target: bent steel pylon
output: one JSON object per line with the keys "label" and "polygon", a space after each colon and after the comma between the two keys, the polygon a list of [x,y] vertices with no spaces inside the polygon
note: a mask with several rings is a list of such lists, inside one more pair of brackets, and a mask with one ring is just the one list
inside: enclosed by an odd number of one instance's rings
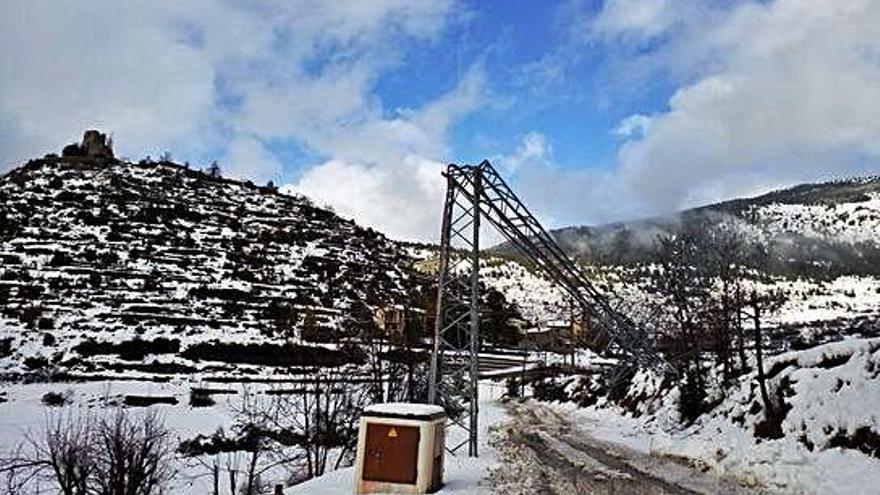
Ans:
{"label": "bent steel pylon", "polygon": [[445,402],[453,422],[467,432],[467,440],[448,448],[453,453],[467,444],[469,456],[477,456],[479,312],[479,234],[481,219],[485,219],[530,261],[575,301],[583,313],[627,358],[626,367],[634,366],[671,369],[667,362],[657,353],[649,336],[635,325],[633,321],[613,308],[606,297],[596,289],[583,272],[564,252],[487,160],[477,166],[449,164],[444,174],[447,180],[447,191],[442,220],[434,342],[429,381],[429,401],[437,404]]}

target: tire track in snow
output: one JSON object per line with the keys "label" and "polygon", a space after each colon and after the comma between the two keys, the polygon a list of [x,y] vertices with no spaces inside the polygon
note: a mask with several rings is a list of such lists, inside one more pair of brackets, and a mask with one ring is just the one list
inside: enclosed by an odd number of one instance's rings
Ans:
{"label": "tire track in snow", "polygon": [[540,403],[531,401],[524,403],[512,403],[508,405],[512,419],[494,431],[494,443],[502,458],[501,466],[489,474],[495,493],[509,495],[532,494],[537,493],[551,495],[624,495],[735,495],[760,493],[696,471],[692,467],[667,459],[644,454],[594,439],[564,417]]}

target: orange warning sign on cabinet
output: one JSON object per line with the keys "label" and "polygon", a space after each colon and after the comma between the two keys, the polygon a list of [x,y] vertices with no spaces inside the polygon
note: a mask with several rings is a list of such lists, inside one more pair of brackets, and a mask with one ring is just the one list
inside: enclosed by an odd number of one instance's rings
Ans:
{"label": "orange warning sign on cabinet", "polygon": [[391,427],[388,433],[388,437],[391,438],[397,438],[398,436],[397,428]]}

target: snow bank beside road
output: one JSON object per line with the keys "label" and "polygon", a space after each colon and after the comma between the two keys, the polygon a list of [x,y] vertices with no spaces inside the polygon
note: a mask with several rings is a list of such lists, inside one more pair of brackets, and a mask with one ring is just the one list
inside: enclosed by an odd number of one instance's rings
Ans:
{"label": "snow bank beside road", "polygon": [[574,416],[584,429],[597,438],[653,454],[679,457],[724,476],[784,493],[829,494],[874,494],[880,491],[880,369],[880,339],[862,339],[832,343],[804,351],[788,353],[769,359],[766,366],[771,390],[779,390],[788,411],[781,426],[784,437],[777,439],[761,439],[754,436],[755,426],[763,417],[759,395],[753,374],[745,376],[721,404],[686,428],[676,428],[670,420],[677,415],[674,401],[668,399],[674,391],[657,401],[658,409],[637,418],[621,415],[620,409],[595,407],[579,409],[572,404],[555,404],[556,411]]}

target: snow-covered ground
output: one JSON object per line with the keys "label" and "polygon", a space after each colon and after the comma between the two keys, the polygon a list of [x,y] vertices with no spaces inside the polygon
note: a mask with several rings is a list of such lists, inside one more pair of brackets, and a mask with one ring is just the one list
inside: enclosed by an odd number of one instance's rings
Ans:
{"label": "snow-covered ground", "polygon": [[503,462],[489,474],[496,493],[507,495],[529,495],[539,493],[575,495],[613,495],[622,494],[681,495],[755,495],[766,492],[733,479],[700,469],[680,459],[657,455],[632,449],[621,444],[598,439],[590,431],[590,424],[581,422],[577,415],[557,410],[551,405],[533,400],[508,402],[511,419],[496,430],[493,439]]}
{"label": "snow-covered ground", "polygon": [[695,466],[738,479],[744,483],[786,494],[843,495],[868,495],[876,493],[875,488],[880,486],[880,462],[858,452],[837,448],[813,453],[786,440],[766,441],[757,445],[750,432],[735,429],[716,421],[703,426],[674,432],[666,432],[646,420],[623,416],[612,411],[599,409],[579,409],[569,404],[558,404],[554,407],[561,413],[574,415],[581,426],[597,438],[622,445],[651,455],[679,457]]}
{"label": "snow-covered ground", "polygon": [[875,242],[877,233],[880,229],[880,193],[867,193],[868,200],[857,202],[845,202],[829,204],[772,204],[752,207],[745,217],[755,217],[758,226],[768,232],[781,233],[795,233],[809,237],[832,239],[839,242]]}
{"label": "snow-covered ground", "polygon": [[[497,453],[490,443],[491,430],[505,420],[506,414],[499,401],[504,393],[504,385],[485,381],[480,385],[479,436],[479,458],[468,458],[466,451],[454,455],[446,454],[445,463],[445,486],[436,493],[447,495],[479,495],[492,493],[487,476],[490,469],[497,465],[498,459]],[[336,495],[354,492],[354,468],[344,468],[295,486],[285,491],[285,495]],[[466,437],[462,429],[452,426],[447,432],[449,445],[457,444]]]}
{"label": "snow-covered ground", "polygon": [[[221,388],[233,390],[234,394],[213,396],[216,405],[209,407],[193,407],[188,404],[190,386],[200,386],[204,384],[178,381],[163,383],[130,380],[124,381],[69,383],[6,384],[3,389],[7,401],[0,404],[0,455],[6,455],[31,436],[38,438],[48,422],[60,413],[67,414],[99,416],[108,413],[114,409],[113,405],[122,403],[125,395],[174,398],[178,404],[159,404],[149,407],[156,408],[177,441],[188,439],[198,434],[210,434],[221,427],[228,431],[233,421],[232,403],[246,391],[244,385],[224,384]],[[180,474],[172,487],[174,494],[191,495],[210,493],[210,481],[199,467],[182,462]],[[60,393],[68,397],[68,404],[62,407],[48,407],[42,403],[43,395],[50,392]],[[265,386],[247,385],[251,391]],[[139,410],[132,410],[133,414],[139,414]]]}
{"label": "snow-covered ground", "polygon": [[[688,427],[681,427],[676,407],[677,391],[653,395],[655,401],[643,400],[635,414],[601,403],[584,409],[569,403],[554,403],[555,412],[569,416],[594,437],[658,456],[672,456],[747,484],[785,493],[828,495],[873,494],[880,485],[880,460],[854,448],[840,448],[847,442],[858,444],[859,433],[880,432],[880,339],[863,339],[828,344],[804,351],[787,353],[768,359],[767,365],[771,394],[780,387],[790,409],[782,423],[783,438],[774,439],[755,438],[755,424],[763,418],[754,374],[744,376],[720,405]],[[649,376],[640,374],[633,389],[652,397],[653,383]]]}
{"label": "snow-covered ground", "polygon": [[873,277],[844,276],[826,282],[801,279],[776,281],[776,287],[785,291],[789,298],[788,303],[773,317],[777,323],[799,323],[832,319],[845,316],[853,316],[863,314],[876,314],[880,309],[880,280]]}
{"label": "snow-covered ground", "polygon": [[[642,401],[634,413],[604,402],[583,409],[571,403],[526,403],[526,407],[513,406],[510,413],[496,400],[503,395],[502,386],[483,383],[481,409],[481,458],[474,460],[463,457],[447,457],[447,484],[442,494],[534,493],[542,486],[566,487],[570,482],[555,455],[589,472],[579,489],[585,490],[595,482],[600,489],[614,489],[613,479],[618,476],[647,486],[682,487],[700,493],[751,493],[827,495],[873,494],[880,485],[880,459],[859,450],[858,441],[844,449],[839,445],[857,437],[860,430],[880,430],[880,339],[861,339],[828,344],[804,351],[786,353],[766,359],[771,391],[781,390],[790,409],[782,423],[783,438],[774,439],[756,438],[755,426],[763,417],[753,374],[744,376],[730,391],[727,399],[689,426],[681,426],[676,405],[677,390],[661,390],[649,374],[640,374],[631,390],[654,399]],[[287,495],[316,495],[346,493],[353,488],[352,468],[334,472],[289,489]],[[520,437],[518,448],[514,439],[529,424],[537,427],[532,436]],[[540,445],[552,451],[546,459]],[[539,448],[521,449],[537,441]]]}

